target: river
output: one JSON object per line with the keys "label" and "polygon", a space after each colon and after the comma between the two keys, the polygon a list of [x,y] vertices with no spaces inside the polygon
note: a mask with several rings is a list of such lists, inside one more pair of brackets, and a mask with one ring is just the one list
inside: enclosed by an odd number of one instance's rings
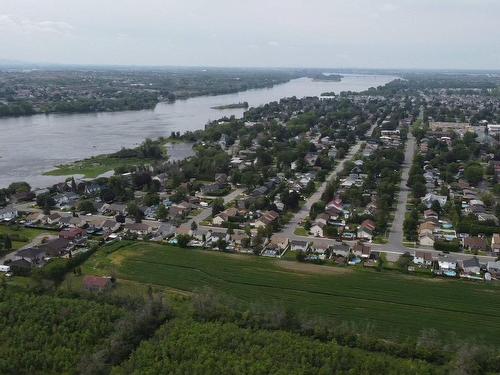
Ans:
{"label": "river", "polygon": [[[152,110],[75,114],[52,114],[0,119],[0,187],[5,187],[13,181],[27,181],[34,187],[43,187],[64,180],[63,177],[45,176],[41,174],[57,165],[79,160],[95,155],[114,152],[123,147],[130,147],[140,144],[146,137],[155,138],[162,136],[168,136],[171,132],[202,129],[208,121],[231,115],[240,117],[245,109],[235,109],[215,110],[210,107],[246,101],[252,106],[257,106],[286,97],[318,96],[323,92],[360,91],[385,84],[397,77],[383,75],[367,75],[343,74],[344,78],[339,82],[317,81],[307,78],[299,78],[270,88],[256,89],[232,94],[196,97],[171,103],[160,103]],[[186,152],[183,148],[179,147],[180,152]],[[175,152],[175,146],[170,152]]]}

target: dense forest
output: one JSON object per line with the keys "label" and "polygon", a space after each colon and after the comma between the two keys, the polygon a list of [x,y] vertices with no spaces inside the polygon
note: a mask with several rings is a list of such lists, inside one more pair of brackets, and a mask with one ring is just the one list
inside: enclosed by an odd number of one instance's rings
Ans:
{"label": "dense forest", "polygon": [[72,373],[79,362],[81,356],[91,352],[114,330],[114,322],[124,316],[124,310],[112,305],[83,300],[78,300],[48,296],[3,292],[0,301],[0,374],[23,374]]}
{"label": "dense forest", "polygon": [[129,360],[119,368],[114,369],[113,374],[201,374],[323,374],[342,373],[401,374],[412,374],[421,373],[432,374],[445,373],[440,368],[418,360],[397,359],[387,354],[372,353],[365,351],[341,346],[332,341],[324,342],[283,331],[273,331],[258,329],[241,328],[233,323],[207,322],[198,322],[188,319],[177,319],[162,327],[152,340],[143,343]]}

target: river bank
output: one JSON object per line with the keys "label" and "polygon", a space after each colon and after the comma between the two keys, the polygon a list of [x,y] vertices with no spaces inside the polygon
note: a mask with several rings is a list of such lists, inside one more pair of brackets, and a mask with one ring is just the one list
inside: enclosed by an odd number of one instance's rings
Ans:
{"label": "river bank", "polygon": [[138,146],[145,138],[157,139],[162,136],[169,136],[172,132],[202,129],[208,121],[231,115],[241,117],[245,109],[239,108],[215,110],[210,107],[231,103],[248,102],[250,106],[257,106],[286,97],[318,96],[323,92],[360,91],[385,84],[397,77],[392,76],[378,75],[345,75],[341,82],[320,82],[307,78],[300,78],[270,88],[256,89],[232,94],[197,97],[172,103],[160,103],[152,110],[62,115],[64,114],[39,115],[24,117],[0,119],[0,127],[2,134],[0,141],[0,187],[5,187],[15,181],[26,181],[35,187],[44,187],[62,180],[61,176],[47,176],[42,173],[52,170],[57,166],[89,158],[96,155],[109,154],[117,151],[124,147],[129,148]]}

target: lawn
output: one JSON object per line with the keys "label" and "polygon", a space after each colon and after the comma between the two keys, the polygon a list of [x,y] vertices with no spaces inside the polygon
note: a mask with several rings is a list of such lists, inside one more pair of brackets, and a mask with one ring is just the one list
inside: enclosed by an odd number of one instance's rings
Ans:
{"label": "lawn", "polygon": [[27,228],[20,226],[14,226],[0,225],[0,237],[3,237],[5,235],[9,235],[12,240],[12,247],[14,251],[30,243],[36,237],[43,234],[52,235],[57,234],[54,232],[50,233],[45,230],[33,228]]}
{"label": "lawn", "polygon": [[305,228],[301,227],[297,227],[294,232],[295,235],[302,236],[308,236],[309,234],[307,230]]}
{"label": "lawn", "polygon": [[193,291],[206,285],[247,302],[281,303],[297,310],[357,324],[361,328],[366,327],[383,336],[417,335],[424,329],[433,328],[449,336],[452,331],[463,337],[482,337],[485,341],[500,344],[500,286],[454,280],[427,279],[390,272],[379,273],[373,270],[314,266],[280,260],[194,250],[143,242],[121,242],[102,248],[85,263],[83,268],[84,274],[116,274],[118,278],[172,288],[183,291]]}
{"label": "lawn", "polygon": [[45,172],[44,175],[55,176],[83,175],[84,178],[95,178],[100,175],[109,171],[112,171],[116,168],[124,166],[127,167],[148,163],[149,159],[131,158],[117,158],[103,155],[98,156],[68,164],[56,166],[56,169]]}

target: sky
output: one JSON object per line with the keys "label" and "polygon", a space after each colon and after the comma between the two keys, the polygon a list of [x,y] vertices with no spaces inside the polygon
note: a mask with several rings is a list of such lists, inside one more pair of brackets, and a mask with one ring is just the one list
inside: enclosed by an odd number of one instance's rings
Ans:
{"label": "sky", "polygon": [[254,0],[250,1],[220,0],[0,0],[0,60],[13,60],[43,63],[132,65],[285,67],[451,69],[500,69],[500,0]]}

